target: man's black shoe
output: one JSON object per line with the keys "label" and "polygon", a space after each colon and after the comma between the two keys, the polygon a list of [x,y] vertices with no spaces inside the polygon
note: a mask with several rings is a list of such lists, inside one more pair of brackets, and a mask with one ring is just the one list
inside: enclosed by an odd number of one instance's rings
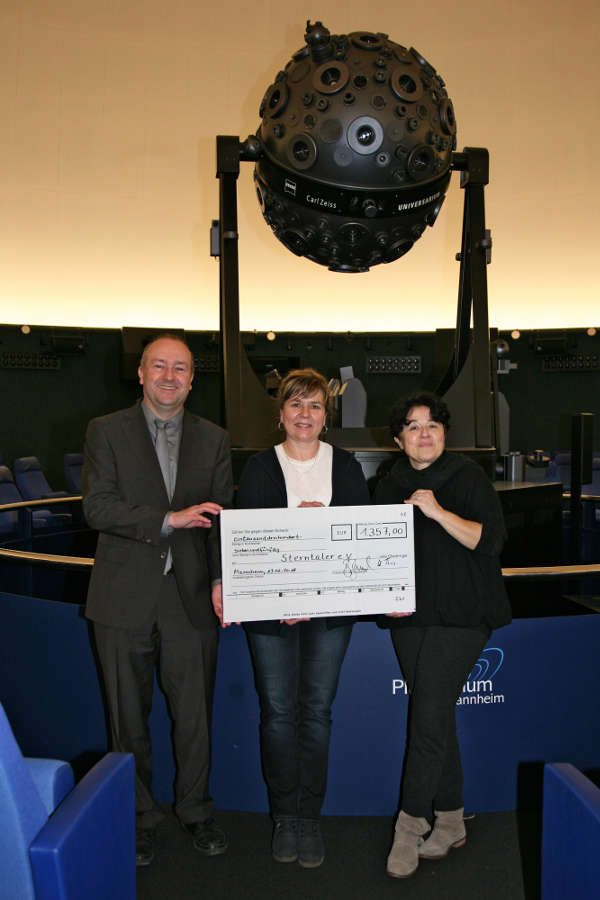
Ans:
{"label": "man's black shoe", "polygon": [[142,867],[150,865],[154,858],[154,851],[155,829],[136,829],[136,867]]}
{"label": "man's black shoe", "polygon": [[203,822],[187,823],[181,823],[184,830],[188,832],[193,838],[193,845],[196,850],[206,856],[214,856],[223,854],[227,850],[228,844],[228,840],[224,831],[218,826],[213,818],[211,818]]}

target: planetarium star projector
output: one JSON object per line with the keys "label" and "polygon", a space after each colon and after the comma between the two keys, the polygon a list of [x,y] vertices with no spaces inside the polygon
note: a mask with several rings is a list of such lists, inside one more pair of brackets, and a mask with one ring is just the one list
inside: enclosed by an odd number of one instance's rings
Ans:
{"label": "planetarium star projector", "polygon": [[291,251],[340,272],[362,272],[379,263],[390,263],[407,253],[426,228],[436,222],[450,178],[452,152],[456,147],[456,124],[452,105],[441,77],[420,53],[391,41],[385,34],[362,31],[333,36],[321,22],[307,23],[304,47],[297,51],[267,90],[260,107],[261,122],[257,135],[262,151],[256,163],[254,177],[262,214],[276,236]]}

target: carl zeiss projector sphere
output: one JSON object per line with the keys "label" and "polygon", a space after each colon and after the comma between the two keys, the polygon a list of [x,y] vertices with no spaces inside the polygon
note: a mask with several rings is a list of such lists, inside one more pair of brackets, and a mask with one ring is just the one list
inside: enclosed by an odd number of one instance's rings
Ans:
{"label": "carl zeiss projector sphere", "polygon": [[363,31],[334,36],[319,22],[307,24],[304,47],[297,51],[267,90],[260,107],[261,124],[256,134],[262,151],[253,173],[262,213],[278,239],[292,252],[340,272],[363,272],[380,263],[394,261],[406,253],[427,227],[433,225],[441,208],[450,177],[452,151],[456,148],[456,126],[453,108],[441,77],[419,52],[391,41],[385,34]]}

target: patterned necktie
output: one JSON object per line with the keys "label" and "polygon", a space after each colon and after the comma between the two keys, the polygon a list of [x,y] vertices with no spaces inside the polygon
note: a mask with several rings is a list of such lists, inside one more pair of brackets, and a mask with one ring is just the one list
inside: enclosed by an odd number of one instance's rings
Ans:
{"label": "patterned necktie", "polygon": [[[155,419],[154,421],[157,429],[155,447],[169,501],[171,501],[173,493],[173,488],[171,482],[171,469],[169,457],[169,451],[167,434],[167,430],[171,424],[169,421]],[[163,574],[167,574],[172,569],[172,552],[169,545]]]}
{"label": "patterned necktie", "polygon": [[154,420],[157,430],[155,447],[162,474],[169,500],[171,500],[173,495],[173,487],[171,483],[171,477],[168,442],[167,435],[167,430],[171,423],[169,421],[165,421],[158,419]]}

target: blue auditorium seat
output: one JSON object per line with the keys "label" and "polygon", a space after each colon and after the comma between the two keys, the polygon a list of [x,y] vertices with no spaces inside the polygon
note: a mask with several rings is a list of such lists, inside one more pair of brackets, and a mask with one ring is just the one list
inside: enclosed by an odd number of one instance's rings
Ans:
{"label": "blue auditorium seat", "polygon": [[15,481],[24,500],[32,500],[64,497],[68,495],[66,491],[53,491],[47,481],[39,460],[36,456],[26,456],[15,459],[14,464]]}
{"label": "blue auditorium seat", "polygon": [[[585,563],[591,563],[600,562],[600,500],[587,499],[582,501],[581,508],[581,551],[580,562]],[[571,453],[566,451],[552,451],[550,463],[546,471],[546,480],[562,482],[564,491],[569,493],[571,486]],[[580,486],[583,495],[600,495],[600,451],[594,451],[592,458],[592,480]],[[569,500],[565,498],[563,510],[563,536],[566,548],[568,544],[570,525],[570,511]]]}
{"label": "blue auditorium seat", "polygon": [[589,900],[600,895],[600,789],[572,765],[564,763],[555,763],[544,766],[542,856],[542,900]]}
{"label": "blue auditorium seat", "polygon": [[79,452],[64,453],[64,468],[65,480],[69,493],[80,495],[82,487],[82,478],[83,454]]}
{"label": "blue auditorium seat", "polygon": [[[39,460],[36,456],[26,456],[15,459],[14,464],[14,476],[17,487],[24,500],[36,500],[67,497],[68,493],[64,491],[53,491],[47,481]],[[67,526],[72,523],[72,516],[65,506],[59,506],[56,511],[45,511],[50,518],[49,524]]]}
{"label": "blue auditorium seat", "polygon": [[[564,491],[569,491],[571,483],[571,453],[567,451],[552,451],[550,462],[546,470],[546,481],[558,481],[562,482]],[[600,451],[594,451],[592,459],[592,481],[582,485],[582,493],[600,494]]]}
{"label": "blue auditorium seat", "polygon": [[[19,512],[15,510],[0,512],[0,535],[19,535],[24,536],[23,532],[27,532],[31,524],[35,528],[42,528],[47,527],[52,519],[52,514],[47,510],[36,510],[31,512],[27,510],[21,511],[23,527],[20,533],[19,524]],[[0,505],[23,502],[23,499],[14,482],[12,474],[7,466],[0,466]]]}
{"label": "blue auditorium seat", "polygon": [[108,753],[74,788],[72,770],[66,763],[50,760],[27,760],[21,754],[3,708],[0,703],[0,894],[5,900],[135,900],[135,852],[134,763],[131,754]]}
{"label": "blue auditorium seat", "polygon": [[[0,505],[3,505],[22,501],[22,499],[17,490],[10,471],[7,466],[0,466]],[[0,513],[0,535],[15,534],[18,532],[18,511],[5,511]]]}

